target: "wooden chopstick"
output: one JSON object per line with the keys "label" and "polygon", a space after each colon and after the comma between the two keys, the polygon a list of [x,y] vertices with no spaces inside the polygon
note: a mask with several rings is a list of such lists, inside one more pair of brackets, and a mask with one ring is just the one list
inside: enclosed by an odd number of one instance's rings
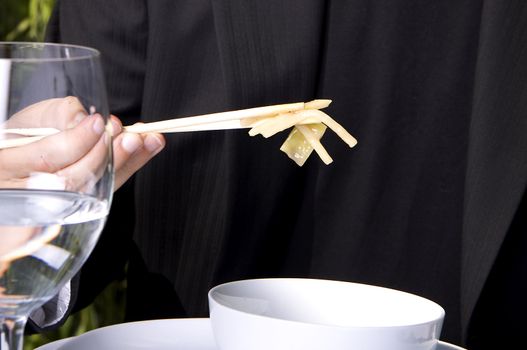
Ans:
{"label": "wooden chopstick", "polygon": [[[323,99],[310,101],[306,103],[302,102],[267,106],[224,112],[172,119],[148,123],[139,123],[124,127],[124,131],[135,133],[148,133],[152,132],[161,133],[218,130],[229,129],[250,128],[258,124],[261,120],[278,115],[308,109],[321,109],[327,107],[332,101]],[[38,140],[46,136],[59,132],[59,129],[47,128],[21,128],[17,129],[0,129],[0,134],[9,134],[29,137],[6,139],[0,139],[0,149],[24,145]],[[302,121],[302,124],[313,122],[308,119]]]}
{"label": "wooden chopstick", "polygon": [[22,146],[39,140],[45,137],[47,135],[42,135],[44,136],[33,136],[17,138],[9,139],[0,139],[0,149],[10,148],[15,147]]}
{"label": "wooden chopstick", "polygon": [[[136,124],[125,127],[125,131],[142,133],[147,132],[162,132],[183,127],[196,126],[207,124],[211,124],[230,121],[237,121],[241,123],[241,121],[253,118],[265,118],[284,113],[296,111],[304,109],[306,103],[301,102],[297,103],[285,104],[261,107],[232,111],[208,114],[183,118],[179,118],[142,124]],[[240,123],[240,127],[249,127],[250,125],[244,126]],[[192,130],[200,130],[200,128]]]}

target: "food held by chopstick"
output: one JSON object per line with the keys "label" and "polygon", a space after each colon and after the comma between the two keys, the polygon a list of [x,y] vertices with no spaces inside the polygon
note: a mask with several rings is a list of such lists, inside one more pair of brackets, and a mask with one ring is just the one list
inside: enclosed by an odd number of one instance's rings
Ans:
{"label": "food held by chopstick", "polygon": [[280,150],[287,154],[291,159],[297,163],[297,165],[302,166],[311,154],[314,149],[313,144],[317,148],[317,152],[325,164],[329,164],[334,161],[319,141],[327,128],[324,124],[320,123],[315,124],[299,125],[292,129],[288,137],[282,145]]}
{"label": "food held by chopstick", "polygon": [[[319,110],[328,107],[332,100],[320,99],[308,102],[291,103],[224,112],[182,118],[178,118],[148,123],[140,123],[124,127],[124,132],[141,133],[146,133],[150,132],[163,133],[250,128],[249,135],[254,136],[260,134],[267,138],[287,129],[293,128],[288,137],[280,149],[301,167],[313,151],[317,153],[325,164],[332,163],[332,159],[320,142],[326,128],[330,128],[350,147],[354,147],[358,141],[339,124],[328,115]],[[37,141],[42,138],[61,131],[53,128],[30,128],[0,129],[0,149],[19,146]]]}
{"label": "food held by chopstick", "polygon": [[319,110],[328,106],[332,100],[316,100],[305,103],[303,109],[296,110],[279,114],[273,117],[266,118],[256,123],[248,133],[252,136],[259,134],[265,137],[269,137],[279,132],[291,127],[293,128],[285,142],[281,146],[280,150],[287,154],[297,165],[302,166],[314,150],[326,165],[334,161],[319,141],[328,127],[332,130],[350,147],[354,147],[357,143],[356,139],[350,134],[327,114]]}

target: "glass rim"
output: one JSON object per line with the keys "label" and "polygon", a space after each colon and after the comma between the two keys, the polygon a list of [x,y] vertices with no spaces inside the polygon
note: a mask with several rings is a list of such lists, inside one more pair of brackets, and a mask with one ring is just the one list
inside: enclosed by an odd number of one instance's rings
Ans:
{"label": "glass rim", "polygon": [[21,62],[59,62],[99,58],[101,55],[100,51],[94,48],[87,46],[63,43],[41,42],[15,41],[0,41],[0,47],[6,46],[10,46],[14,47],[18,46],[39,47],[51,47],[80,50],[82,53],[68,57],[47,57],[43,58],[27,57],[15,57],[11,58],[7,57],[0,57],[0,61]]}

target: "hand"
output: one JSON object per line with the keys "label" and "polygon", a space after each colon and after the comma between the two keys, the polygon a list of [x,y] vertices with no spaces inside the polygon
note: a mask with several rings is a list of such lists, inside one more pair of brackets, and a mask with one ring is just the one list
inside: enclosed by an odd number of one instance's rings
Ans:
{"label": "hand", "polygon": [[[97,114],[89,117],[79,101],[74,97],[67,97],[42,101],[28,107],[14,115],[7,122],[5,128],[51,127],[62,131],[24,146],[0,150],[0,188],[3,183],[9,182],[9,186],[25,187],[31,174],[36,173],[46,173],[59,175],[68,173],[65,177],[73,181],[67,187],[79,188],[85,180],[81,173],[89,169],[97,175],[97,158],[106,154],[105,137],[102,137],[105,127],[102,117]],[[164,147],[165,141],[162,135],[153,133],[141,135],[122,132],[122,125],[117,117],[111,116],[113,139],[115,179],[115,189],[119,188],[122,184],[144,165]],[[68,142],[56,142],[61,138],[69,138]],[[79,179],[79,183],[75,183],[75,179]]]}
{"label": "hand", "polygon": [[117,189],[123,184],[137,171],[165,147],[165,139],[161,134],[155,133],[151,133],[141,134],[122,132],[122,125],[119,119],[112,115],[111,118],[115,136],[113,143],[115,175],[115,189]]}

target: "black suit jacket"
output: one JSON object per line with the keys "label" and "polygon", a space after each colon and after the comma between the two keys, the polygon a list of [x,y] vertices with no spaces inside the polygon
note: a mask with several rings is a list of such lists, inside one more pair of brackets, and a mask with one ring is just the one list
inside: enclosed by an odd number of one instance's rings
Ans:
{"label": "black suit jacket", "polygon": [[527,178],[527,36],[526,27],[527,3],[519,1],[484,1],[480,29],[469,138],[464,203],[461,282],[462,299],[462,323],[470,331],[466,335],[469,344],[483,348],[507,348],[511,334],[521,334],[521,325],[527,324],[525,296],[527,292],[527,219],[527,197],[525,193]]}
{"label": "black suit jacket", "polygon": [[[167,149],[137,174],[136,179],[117,193],[109,221],[98,246],[81,275],[79,306],[85,305],[111,279],[122,276],[127,263],[129,319],[207,315],[206,292],[211,286],[228,280],[272,276],[297,276],[338,279],[382,285],[415,293],[439,302],[447,311],[442,339],[481,350],[507,338],[527,309],[525,298],[509,292],[525,290],[523,226],[518,210],[527,180],[527,99],[526,42],[527,5],[521,0],[408,1],[324,0],[253,1],[241,0],[135,0],[91,1],[59,0],[49,28],[49,40],[93,46],[102,51],[112,112],[128,123],[319,98],[333,98],[329,113],[360,140],[352,151],[330,132],[323,140],[336,162],[326,167],[315,157],[300,169],[277,150],[285,135],[255,140],[241,130],[168,135]],[[522,312],[504,313],[494,297],[508,295],[502,300]]]}

